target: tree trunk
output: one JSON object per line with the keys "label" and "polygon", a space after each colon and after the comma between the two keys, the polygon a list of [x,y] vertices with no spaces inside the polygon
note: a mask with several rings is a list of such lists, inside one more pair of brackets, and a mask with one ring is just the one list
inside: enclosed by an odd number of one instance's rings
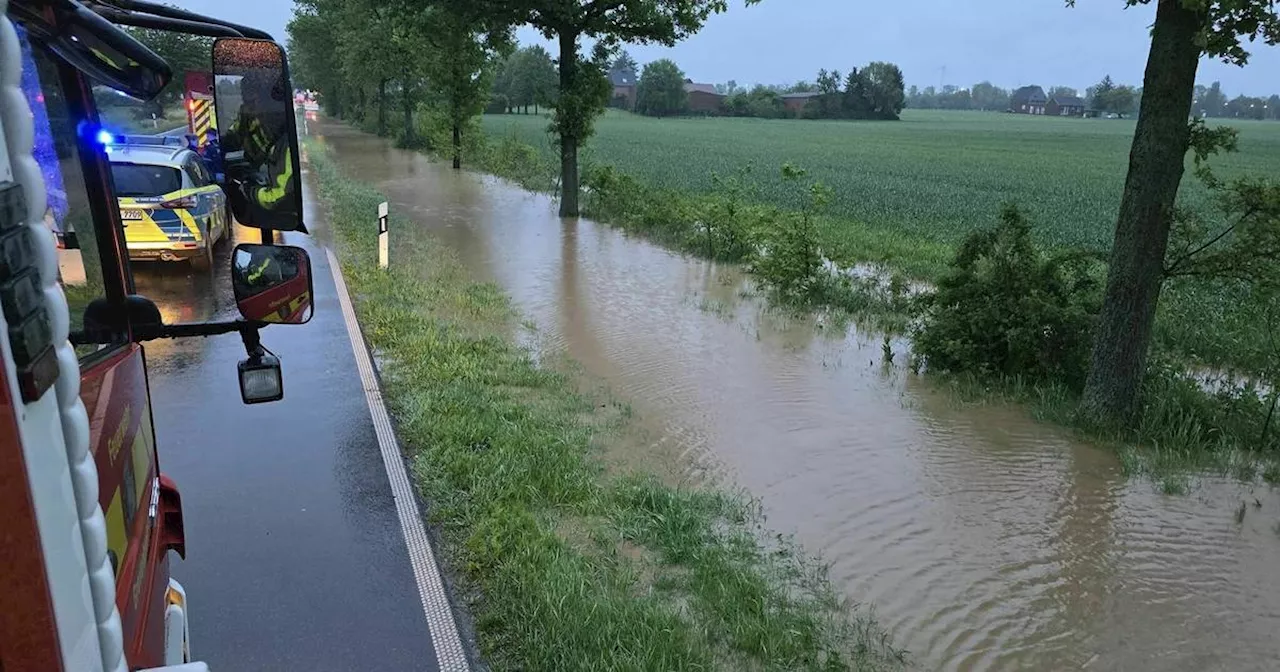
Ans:
{"label": "tree trunk", "polygon": [[1188,123],[1201,48],[1195,42],[1208,17],[1204,12],[1185,8],[1180,0],[1160,0],[1144,80],[1143,93],[1112,250],[1107,284],[1081,409],[1084,418],[1100,426],[1117,426],[1132,418],[1136,410],[1160,291],[1174,203],[1183,172],[1189,139]]}
{"label": "tree trunk", "polygon": [[382,77],[379,81],[378,119],[377,132],[379,136],[385,136],[387,131],[386,126],[386,93],[387,79]]}
{"label": "tree trunk", "polygon": [[[579,213],[579,183],[577,153],[579,139],[573,131],[567,132],[561,127],[561,199],[559,213],[560,217],[576,217]],[[572,96],[575,86],[574,80],[577,66],[577,56],[576,35],[562,33],[559,37],[559,81],[562,100],[567,96]]]}
{"label": "tree trunk", "polygon": [[455,120],[452,125],[453,156],[452,167],[456,170],[461,168],[461,128],[459,122]]}

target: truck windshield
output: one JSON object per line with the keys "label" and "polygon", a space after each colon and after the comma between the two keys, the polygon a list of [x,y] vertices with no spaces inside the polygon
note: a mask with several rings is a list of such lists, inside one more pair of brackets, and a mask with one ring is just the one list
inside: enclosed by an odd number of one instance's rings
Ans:
{"label": "truck windshield", "polygon": [[112,163],[111,168],[117,196],[122,197],[150,197],[164,195],[182,188],[181,172],[177,168],[166,166],[126,163]]}

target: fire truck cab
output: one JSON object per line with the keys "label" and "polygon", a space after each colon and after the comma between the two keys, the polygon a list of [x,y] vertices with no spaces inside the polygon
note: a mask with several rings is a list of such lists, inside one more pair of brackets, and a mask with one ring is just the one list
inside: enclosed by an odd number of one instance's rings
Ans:
{"label": "fire truck cab", "polygon": [[[146,341],[238,333],[247,351],[238,368],[242,400],[252,404],[280,399],[284,394],[280,362],[263,346],[258,332],[268,324],[303,324],[311,318],[313,293],[309,259],[302,248],[271,244],[277,231],[304,231],[292,93],[284,51],[263,32],[159,4],[129,0],[0,0],[0,329],[0,666],[1,671],[204,670],[192,653],[189,596],[169,572],[172,555],[185,556],[185,530],[179,489],[160,469],[149,398]],[[211,37],[211,76],[236,95],[223,120],[227,171],[219,180],[241,225],[262,230],[262,244],[241,243],[229,254],[229,277],[241,320],[167,324],[153,301],[135,293],[119,208],[91,88],[103,85],[143,101],[157,96],[174,75],[166,62],[121,29],[120,25],[165,29]],[[75,276],[60,270],[60,253],[78,255]]]}

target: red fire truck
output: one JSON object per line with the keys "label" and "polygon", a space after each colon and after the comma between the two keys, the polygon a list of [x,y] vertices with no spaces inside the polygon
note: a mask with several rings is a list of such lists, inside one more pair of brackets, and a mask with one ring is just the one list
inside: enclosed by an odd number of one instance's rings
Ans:
{"label": "red fire truck", "polygon": [[[289,78],[283,50],[264,32],[163,5],[131,0],[0,0],[0,323],[0,563],[0,670],[204,670],[192,657],[187,594],[170,575],[170,550],[183,557],[185,536],[179,488],[160,471],[151,415],[145,341],[239,333],[247,352],[238,369],[242,399],[252,404],[282,398],[281,363],[262,346],[258,331],[269,322],[299,324],[309,319],[313,294],[309,259],[301,248],[272,245],[276,231],[302,231],[298,154]],[[174,75],[166,62],[117,26],[142,26],[213,37],[212,76],[236,91],[237,108],[223,129],[228,171],[220,182],[241,224],[261,229],[263,244],[241,244],[234,249],[230,275],[242,320],[167,324],[153,301],[135,293],[109,162],[101,144],[92,86],[104,85],[144,101],[155,97]],[[83,275],[60,275],[54,232],[62,233],[62,247],[79,253]]]}

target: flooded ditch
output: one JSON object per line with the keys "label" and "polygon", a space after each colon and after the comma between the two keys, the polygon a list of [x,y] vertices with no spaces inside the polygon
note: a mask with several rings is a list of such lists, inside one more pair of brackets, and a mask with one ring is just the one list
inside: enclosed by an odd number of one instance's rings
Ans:
{"label": "flooded ditch", "polygon": [[586,220],[560,220],[550,199],[485,176],[459,172],[335,123],[311,122],[346,172],[386,193],[394,210],[422,227],[390,233],[393,265],[397,238],[427,234],[451,247],[478,278],[497,282],[539,331],[537,343],[548,354],[569,356],[631,408],[654,442],[653,455],[676,455],[692,482],[709,476],[758,496],[773,530],[790,535],[829,564],[832,582],[855,603],[873,604],[878,618],[921,669],[1259,670],[1280,668],[1280,493],[1207,477],[1187,496],[1164,496],[1149,481],[1125,479],[1114,453],[1075,441],[1062,431],[1032,422],[1021,409],[961,405],[905,369],[905,344],[897,341],[895,364],[885,367],[881,335],[823,325],[818,319],[780,315],[750,296],[750,284],[737,268],[686,257]]}

